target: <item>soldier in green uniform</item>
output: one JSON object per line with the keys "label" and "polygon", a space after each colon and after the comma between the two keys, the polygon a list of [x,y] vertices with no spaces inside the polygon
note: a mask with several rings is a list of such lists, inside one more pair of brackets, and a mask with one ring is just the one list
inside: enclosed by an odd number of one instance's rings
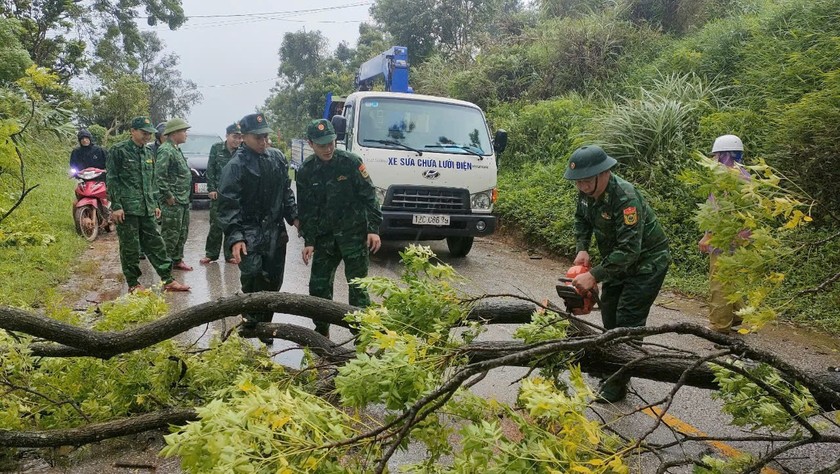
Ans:
{"label": "soldier in green uniform", "polygon": [[214,144],[210,151],[206,173],[208,192],[208,196],[211,201],[209,214],[210,218],[209,231],[206,239],[205,250],[205,257],[199,260],[201,264],[207,264],[219,259],[220,248],[224,248],[225,259],[229,264],[234,262],[229,248],[223,244],[223,231],[218,219],[218,191],[221,172],[224,167],[230,160],[242,142],[242,136],[240,127],[238,123],[234,123],[226,128],[226,136],[224,141]]}
{"label": "soldier in green uniform", "polygon": [[164,288],[169,291],[188,291],[190,287],[174,280],[171,274],[171,261],[167,256],[166,248],[155,222],[161,212],[158,203],[158,191],[155,181],[155,159],[151,151],[145,146],[155,129],[147,117],[137,117],[131,121],[130,139],[116,144],[109,151],[106,166],[106,184],[111,205],[113,221],[117,224],[117,232],[120,245],[120,256],[123,273],[131,292],[144,288],[138,282],[141,273],[139,262],[141,250],[145,254],[164,283]]}
{"label": "soldier in green uniform", "polygon": [[194,269],[183,261],[185,244],[187,239],[189,228],[189,207],[192,182],[190,167],[179,146],[187,141],[187,130],[191,127],[184,119],[174,118],[167,122],[163,133],[165,140],[157,150],[157,182],[158,186],[161,212],[161,234],[166,245],[168,255],[172,262],[172,269],[190,271]]}
{"label": "soldier in green uniform", "polygon": [[[314,153],[306,158],[296,176],[301,220],[301,233],[305,241],[305,247],[302,255],[304,263],[312,262],[309,290],[310,295],[332,299],[335,273],[340,261],[344,261],[347,281],[368,275],[369,253],[378,251],[381,243],[378,231],[382,216],[375,194],[375,189],[360,157],[352,153],[335,148],[336,134],[329,120],[312,120],[307,129],[307,136]],[[367,307],[371,302],[366,290],[351,284],[349,291],[349,304],[358,307]],[[316,332],[329,336],[329,323],[316,323]]]}
{"label": "soldier in green uniform", "polygon": [[[279,151],[268,147],[268,134],[272,131],[262,114],[250,114],[239,121],[244,142],[222,171],[218,194],[218,217],[226,237],[226,246],[230,248],[234,262],[239,265],[241,286],[244,293],[279,290],[283,282],[288,235],[283,220],[299,229],[298,211],[290,181],[286,159]],[[258,322],[271,322],[272,312],[244,314],[244,328],[254,327]],[[271,338],[263,338],[263,343],[272,343]]]}
{"label": "soldier in green uniform", "polygon": [[[577,253],[574,264],[590,266],[589,250],[593,233],[601,256],[601,262],[589,271],[576,277],[571,283],[581,291],[592,291],[601,282],[601,315],[605,329],[644,326],[651,307],[663,283],[670,261],[668,241],[653,211],[633,185],[613,174],[610,169],[618,162],[596,146],[584,146],[572,153],[564,178],[574,181],[579,192],[575,217],[575,232]],[[616,402],[626,396],[628,377],[614,377],[600,388],[600,401]]]}
{"label": "soldier in green uniform", "polygon": [[164,133],[166,126],[166,122],[160,122],[155,128],[156,130],[154,134],[154,141],[149,145],[156,157],[157,155],[157,151],[164,141]]}

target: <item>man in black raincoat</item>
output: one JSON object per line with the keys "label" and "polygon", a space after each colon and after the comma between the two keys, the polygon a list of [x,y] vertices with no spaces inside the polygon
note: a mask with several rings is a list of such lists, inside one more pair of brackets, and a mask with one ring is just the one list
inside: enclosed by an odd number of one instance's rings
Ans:
{"label": "man in black raincoat", "polygon": [[[70,166],[73,175],[86,168],[92,167],[104,170],[106,166],[107,156],[105,150],[98,146],[93,144],[91,133],[85,129],[81,129],[77,134],[77,138],[80,146],[76,148],[71,152],[70,161]],[[105,181],[105,174],[95,179],[101,181]]]}
{"label": "man in black raincoat", "polygon": [[[226,236],[225,245],[230,249],[234,262],[239,265],[241,286],[244,293],[279,290],[283,281],[288,234],[283,220],[299,229],[298,210],[290,184],[288,163],[280,151],[269,147],[268,136],[272,131],[262,114],[251,114],[240,120],[243,143],[222,171],[218,193],[218,218]],[[259,322],[270,322],[273,316],[271,312],[244,314],[243,328],[253,328]],[[262,338],[263,343],[271,343],[271,338]]]}

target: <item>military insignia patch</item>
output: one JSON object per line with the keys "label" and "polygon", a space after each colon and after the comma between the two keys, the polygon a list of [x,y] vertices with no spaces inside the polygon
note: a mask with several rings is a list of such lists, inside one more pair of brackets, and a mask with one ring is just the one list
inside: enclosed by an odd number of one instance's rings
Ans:
{"label": "military insignia patch", "polygon": [[144,123],[146,124],[150,124],[150,120],[148,119],[144,119]]}
{"label": "military insignia patch", "polygon": [[323,123],[319,123],[317,126],[317,128],[319,131],[323,131],[325,128],[325,127]]}
{"label": "military insignia patch", "polygon": [[263,120],[263,119],[262,115],[257,115],[256,117],[256,121],[258,122],[262,122]]}
{"label": "military insignia patch", "polygon": [[337,181],[342,181],[347,180],[347,177],[343,175],[342,175],[337,178]]}
{"label": "military insignia patch", "polygon": [[360,174],[366,179],[369,178],[369,175],[364,164],[361,164],[358,169],[359,169]]}
{"label": "military insignia patch", "polygon": [[628,207],[623,210],[624,220],[624,224],[631,226],[636,224],[638,220],[637,211],[635,207]]}
{"label": "military insignia patch", "polygon": [[574,162],[570,162],[569,167],[571,169],[575,169],[576,165]]}

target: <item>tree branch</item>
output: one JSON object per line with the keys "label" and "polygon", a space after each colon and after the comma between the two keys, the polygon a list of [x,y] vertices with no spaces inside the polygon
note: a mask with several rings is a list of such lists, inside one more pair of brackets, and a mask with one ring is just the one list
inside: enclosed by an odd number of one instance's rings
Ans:
{"label": "tree branch", "polygon": [[197,415],[195,410],[191,408],[173,408],[156,412],[106,422],[90,424],[78,428],[38,431],[20,431],[0,430],[0,447],[30,447],[37,448],[70,445],[76,446],[126,435],[139,433],[172,425],[182,425],[187,422],[197,420]]}
{"label": "tree branch", "polygon": [[833,283],[840,279],[840,271],[834,275],[826,280],[822,283],[816,287],[799,291],[797,294],[797,296],[808,294],[821,292]]}

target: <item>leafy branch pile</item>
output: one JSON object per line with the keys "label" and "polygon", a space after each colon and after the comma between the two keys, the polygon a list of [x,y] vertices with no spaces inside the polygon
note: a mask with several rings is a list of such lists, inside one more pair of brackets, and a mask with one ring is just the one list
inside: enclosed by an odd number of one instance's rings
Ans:
{"label": "leafy branch pile", "polygon": [[[393,454],[413,444],[425,450],[422,462],[401,467],[414,472],[628,472],[629,461],[657,455],[662,463],[692,464],[712,472],[727,472],[739,464],[755,470],[799,446],[817,443],[840,444],[840,438],[830,433],[840,422],[821,411],[840,400],[840,384],[831,385],[740,342],[687,323],[647,328],[621,328],[601,334],[563,311],[532,305],[520,310],[515,341],[483,341],[478,337],[495,316],[480,301],[458,293],[452,283],[458,278],[450,266],[436,263],[429,248],[410,246],[402,255],[406,269],[399,281],[368,277],[360,282],[382,297],[382,302],[363,311],[301,295],[270,293],[231,297],[165,316],[166,306],[159,295],[149,291],[101,306],[98,312],[80,314],[65,308],[54,311],[52,319],[0,306],[0,328],[4,328],[2,347],[0,446],[49,446],[53,443],[70,444],[135,432],[121,428],[133,421],[136,431],[178,423],[161,454],[178,457],[187,472],[383,472],[394,467]],[[655,406],[665,415],[683,387],[703,370],[716,377],[725,411],[733,416],[733,422],[767,434],[732,439],[774,442],[774,451],[732,460],[705,458],[666,459],[667,448],[709,440],[675,432],[673,441],[659,444],[648,439],[662,417],[646,433],[621,433],[592,412],[593,392],[582,375],[584,370],[605,370],[593,361],[625,357],[622,370],[633,374],[649,361],[661,376],[668,366],[674,383],[663,398],[621,414],[620,418]],[[311,343],[313,352],[300,369],[274,364],[263,346],[257,348],[234,334],[216,334],[205,349],[170,339],[188,329],[247,310],[268,309],[322,319],[339,309],[357,333],[355,350],[349,352],[299,326],[261,323],[275,336]],[[514,407],[479,397],[469,389],[498,367],[530,366],[536,371],[521,379]],[[645,336],[671,332],[702,337],[722,344],[712,355],[641,343]],[[74,345],[70,347],[36,341],[20,328]],[[68,427],[95,429],[96,433],[74,438]],[[500,309],[509,323],[514,306]],[[157,424],[139,423],[157,414]]]}

